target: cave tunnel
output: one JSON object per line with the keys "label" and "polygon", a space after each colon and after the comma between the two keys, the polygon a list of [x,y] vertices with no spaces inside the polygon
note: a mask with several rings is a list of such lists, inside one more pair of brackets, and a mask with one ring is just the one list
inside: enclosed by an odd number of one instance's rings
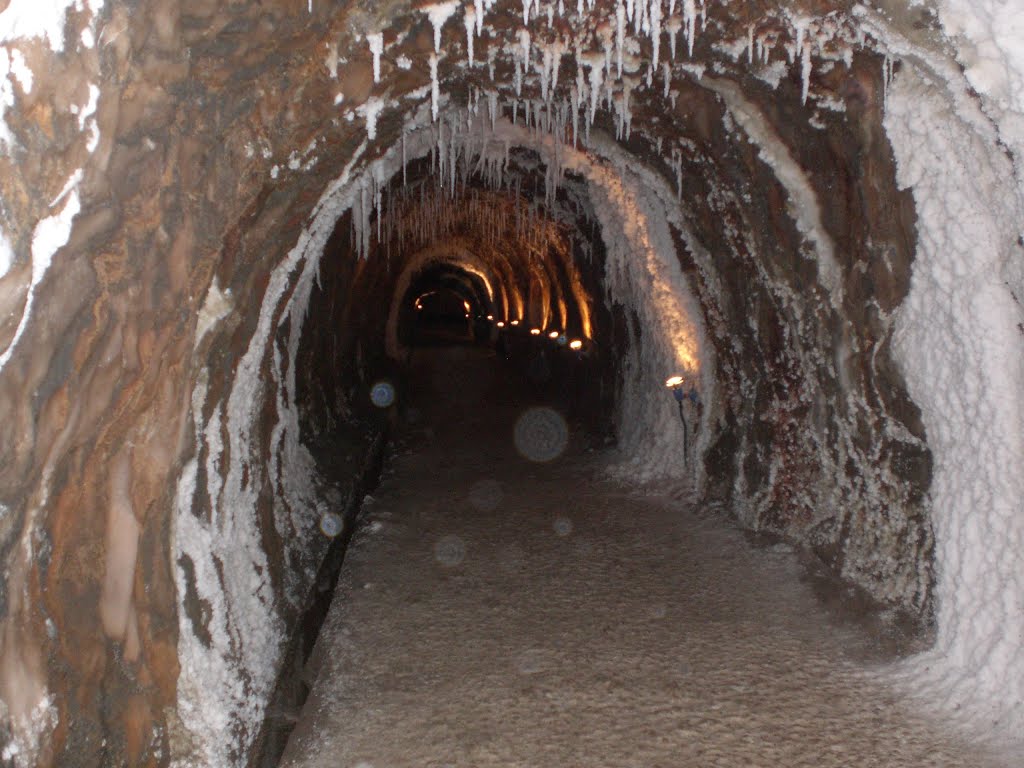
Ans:
{"label": "cave tunnel", "polygon": [[1024,765],[1024,196],[1024,6],[1020,0],[884,0],[875,6],[817,0],[491,0],[423,2],[0,0],[0,765],[9,766],[697,766]]}

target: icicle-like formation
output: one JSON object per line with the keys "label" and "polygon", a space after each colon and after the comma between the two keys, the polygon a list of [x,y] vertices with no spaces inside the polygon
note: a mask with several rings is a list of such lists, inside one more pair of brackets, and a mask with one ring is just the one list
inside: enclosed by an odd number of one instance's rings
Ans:
{"label": "icicle-like formation", "polygon": [[371,97],[361,106],[356,110],[364,116],[366,124],[367,136],[369,141],[375,140],[376,134],[377,123],[379,116],[385,105],[385,101],[377,97]]}
{"label": "icicle-like formation", "polygon": [[526,26],[529,24],[530,14],[530,9],[532,5],[532,0],[522,0],[522,5],[523,25]]}
{"label": "icicle-like formation", "polygon": [[688,56],[692,58],[695,37],[697,12],[694,0],[683,0],[683,17],[686,33]]}
{"label": "icicle-like formation", "polygon": [[[617,0],[616,9],[616,27],[615,44],[616,56],[617,78],[621,79],[623,66],[622,67],[623,58],[624,32],[626,12],[622,0]],[[674,52],[674,41],[672,44]]]}
{"label": "icicle-like formation", "polygon": [[883,90],[883,109],[887,109],[889,84],[891,84],[893,74],[893,61],[887,53],[883,60],[883,74],[882,78]]}
{"label": "icicle-like formation", "polygon": [[678,34],[683,25],[679,17],[671,16],[666,23],[666,29],[668,33],[671,59],[674,63],[676,55]]}
{"label": "icicle-like formation", "polygon": [[659,64],[662,13],[661,8],[661,0],[651,0],[649,13],[650,29],[650,33],[652,48],[652,60],[651,65],[652,71],[657,69]]}
{"label": "icicle-like formation", "polygon": [[488,58],[487,62],[489,79],[492,83],[494,81],[496,56],[496,45],[491,45],[488,49]]}
{"label": "icicle-like formation", "polygon": [[748,64],[752,65],[754,60],[754,49],[755,45],[754,38],[754,25],[750,24],[748,27],[747,44],[747,52]]}
{"label": "icicle-like formation", "polygon": [[668,98],[671,84],[671,67],[669,63],[665,62],[662,67],[664,77],[663,94],[663,98]]}
{"label": "icicle-like formation", "polygon": [[465,10],[464,19],[464,24],[466,32],[466,41],[468,64],[471,69],[474,64],[474,32],[476,25],[476,12],[473,6],[467,6]]}
{"label": "icicle-like formation", "polygon": [[366,35],[366,39],[373,58],[373,74],[375,83],[379,83],[381,70],[380,59],[384,49],[383,33],[378,32],[376,33],[370,33]]}
{"label": "icicle-like formation", "polygon": [[401,138],[402,162],[402,185],[404,189],[407,185],[407,164],[406,141],[406,131],[403,130]]}
{"label": "icicle-like formation", "polygon": [[440,52],[441,38],[441,34],[443,26],[447,21],[456,11],[459,6],[459,0],[446,0],[446,1],[425,7],[421,9],[427,16],[433,26],[435,54]]}
{"label": "icicle-like formation", "polygon": [[575,85],[571,88],[571,112],[573,149],[577,148],[578,142],[579,116],[579,110],[581,99],[580,89]]}
{"label": "icicle-like formation", "polygon": [[488,106],[492,132],[494,131],[498,112],[498,95],[496,91],[490,91],[488,94]]}
{"label": "icicle-like formation", "polygon": [[589,78],[589,83],[591,100],[588,124],[592,124],[596,116],[604,72],[600,61],[592,59],[588,62],[591,67]]}
{"label": "icicle-like formation", "polygon": [[474,4],[475,12],[474,16],[476,24],[476,32],[477,36],[482,35],[484,12],[483,0],[474,0]]}
{"label": "icicle-like formation", "polygon": [[541,87],[542,99],[548,101],[549,85],[550,81],[549,76],[552,66],[552,51],[550,46],[542,46],[541,77]]}
{"label": "icicle-like formation", "polygon": [[810,78],[811,72],[811,46],[810,43],[803,45],[801,56],[802,103],[806,104],[809,91]]}
{"label": "icicle-like formation", "polygon": [[431,108],[432,120],[436,121],[438,116],[439,100],[438,65],[437,54],[431,54],[429,61],[431,84]]}
{"label": "icicle-like formation", "polygon": [[551,87],[552,91],[557,88],[561,58],[564,54],[565,48],[563,43],[560,41],[552,45],[552,54]]}
{"label": "icicle-like formation", "polygon": [[529,67],[531,47],[531,39],[530,32],[525,28],[519,30],[518,37],[522,53],[523,68],[524,72],[529,72]]}

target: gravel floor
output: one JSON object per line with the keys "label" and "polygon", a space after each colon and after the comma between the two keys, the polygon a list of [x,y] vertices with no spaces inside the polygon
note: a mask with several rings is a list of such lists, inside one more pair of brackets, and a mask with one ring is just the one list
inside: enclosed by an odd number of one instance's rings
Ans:
{"label": "gravel floor", "polygon": [[879,679],[872,638],[854,624],[833,622],[801,576],[801,567],[786,546],[752,547],[741,533],[682,499],[639,493],[601,479],[601,456],[573,454],[546,465],[526,463],[512,448],[511,415],[499,407],[481,412],[468,384],[448,397],[434,396],[425,421],[444,413],[447,428],[422,429],[379,490],[350,549],[334,602],[311,663],[317,679],[281,764],[290,768],[576,767],[789,766],[978,767],[1001,764],[916,708]]}

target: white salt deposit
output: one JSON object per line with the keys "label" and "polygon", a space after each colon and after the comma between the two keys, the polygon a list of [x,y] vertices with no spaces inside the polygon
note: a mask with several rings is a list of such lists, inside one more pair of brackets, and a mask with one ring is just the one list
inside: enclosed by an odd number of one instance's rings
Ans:
{"label": "white salt deposit", "polygon": [[1015,469],[1024,466],[1024,338],[1019,331],[1024,315],[1011,290],[1020,281],[1021,250],[1018,227],[1024,216],[1019,185],[1010,162],[995,146],[992,135],[975,131],[976,116],[961,116],[942,84],[906,65],[891,84],[885,123],[897,159],[899,183],[913,192],[917,212],[918,242],[910,293],[896,316],[895,350],[912,397],[921,410],[935,464],[930,500],[936,540],[938,640],[934,649],[908,665],[912,680],[932,703],[955,710],[998,738],[1024,734],[1024,571],[1020,560],[1024,545],[1024,522],[1020,505],[1024,495],[1024,475]]}

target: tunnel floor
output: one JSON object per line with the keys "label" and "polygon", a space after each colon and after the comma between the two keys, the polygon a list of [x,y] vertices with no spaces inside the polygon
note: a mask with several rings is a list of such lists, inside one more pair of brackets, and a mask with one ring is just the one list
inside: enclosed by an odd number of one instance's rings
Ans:
{"label": "tunnel floor", "polygon": [[468,349],[417,351],[419,423],[401,437],[399,454],[368,507],[348,554],[333,603],[307,670],[316,681],[280,764],[285,767],[377,768],[463,766],[576,766],[591,768],[670,766],[996,766],[1004,763],[926,714],[881,679],[877,639],[855,623],[835,621],[803,577],[803,567],[786,545],[753,546],[744,534],[683,498],[637,492],[602,477],[608,455],[583,450],[584,440],[573,440],[566,455],[550,464],[532,464],[516,455],[511,424],[525,402],[483,352]]}

